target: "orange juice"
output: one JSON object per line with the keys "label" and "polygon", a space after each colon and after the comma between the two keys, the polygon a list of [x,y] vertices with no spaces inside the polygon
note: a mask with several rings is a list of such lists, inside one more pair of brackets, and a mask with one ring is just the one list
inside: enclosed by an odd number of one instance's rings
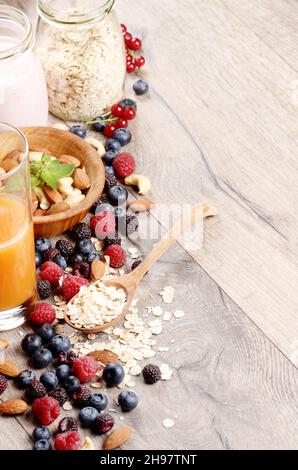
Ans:
{"label": "orange juice", "polygon": [[33,224],[28,215],[28,209],[23,202],[12,196],[3,193],[0,197],[0,319],[1,317],[1,311],[10,309],[21,306],[33,296],[36,284]]}

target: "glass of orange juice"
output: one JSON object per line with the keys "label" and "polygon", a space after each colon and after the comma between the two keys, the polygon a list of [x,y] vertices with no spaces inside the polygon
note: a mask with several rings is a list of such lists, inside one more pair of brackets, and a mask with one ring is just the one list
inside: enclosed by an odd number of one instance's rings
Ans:
{"label": "glass of orange juice", "polygon": [[33,224],[31,210],[31,191],[29,165],[29,146],[26,137],[20,130],[4,123],[0,123],[0,331],[16,328],[24,322],[26,310],[34,303],[36,286],[35,267],[34,240]]}

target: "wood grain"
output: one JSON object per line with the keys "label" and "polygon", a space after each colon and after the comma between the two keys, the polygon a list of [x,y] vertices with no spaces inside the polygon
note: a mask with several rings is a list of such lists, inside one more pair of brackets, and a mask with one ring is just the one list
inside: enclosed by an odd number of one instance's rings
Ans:
{"label": "wood grain", "polygon": [[[153,199],[159,203],[212,201],[220,211],[219,217],[205,224],[204,250],[188,253],[177,243],[144,280],[140,292],[143,306],[159,303],[156,294],[164,285],[173,285],[178,290],[174,308],[184,308],[186,318],[170,325],[158,339],[159,346],[170,345],[170,352],[159,354],[156,363],[167,362],[175,371],[173,380],[150,388],[138,381],[136,389],[141,398],[140,407],[117,422],[136,429],[134,438],[124,446],[129,449],[297,449],[297,370],[289,361],[298,365],[297,272],[298,193],[297,188],[297,110],[291,86],[297,79],[297,34],[295,26],[298,6],[294,0],[252,0],[245,2],[230,0],[179,0],[150,1],[150,10],[145,0],[118,1],[119,17],[137,34],[143,37],[148,65],[143,73],[151,87],[150,95],[140,99],[139,121],[132,126],[135,138],[130,148],[138,156],[138,171],[150,175],[153,185]],[[20,337],[16,331],[8,334],[14,345],[13,355],[25,364],[18,348]],[[171,430],[163,429],[161,422],[169,416],[177,422]],[[17,418],[30,435],[32,429],[31,418]],[[135,242],[145,255],[151,247],[152,241]],[[11,444],[4,435],[0,437],[0,449]],[[156,207],[153,214],[160,223],[166,224]],[[133,97],[130,78],[127,85],[127,96]],[[0,417],[0,430],[7,423]],[[101,447],[101,439],[95,438],[97,447]],[[11,387],[4,397],[15,393]],[[31,8],[33,2],[27,1],[26,7]],[[108,395],[115,398],[117,390]]]}

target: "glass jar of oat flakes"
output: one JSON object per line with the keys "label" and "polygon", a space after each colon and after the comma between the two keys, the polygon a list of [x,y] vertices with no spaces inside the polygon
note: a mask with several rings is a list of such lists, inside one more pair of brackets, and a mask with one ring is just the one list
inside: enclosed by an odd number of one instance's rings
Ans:
{"label": "glass jar of oat flakes", "polygon": [[115,0],[38,0],[38,7],[39,15],[37,51],[41,58],[45,73],[48,87],[50,111],[56,116],[67,121],[86,121],[104,113],[116,102],[122,98],[126,71],[125,64],[125,49],[121,27],[114,10]]}

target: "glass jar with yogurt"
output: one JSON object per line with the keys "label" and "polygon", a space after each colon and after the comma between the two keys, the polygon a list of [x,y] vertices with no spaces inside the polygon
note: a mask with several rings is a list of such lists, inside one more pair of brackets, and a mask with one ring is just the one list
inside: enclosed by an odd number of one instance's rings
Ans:
{"label": "glass jar with yogurt", "polygon": [[126,72],[125,61],[125,49],[121,27],[113,9],[115,0],[38,0],[38,9],[40,17],[38,28],[38,53],[41,58],[45,73],[48,87],[50,111],[56,116],[66,121],[86,121],[104,113],[115,103],[122,98]]}
{"label": "glass jar with yogurt", "polygon": [[5,121],[17,127],[26,126],[43,126],[47,125],[48,119],[48,99],[46,83],[42,68],[39,60],[33,52],[34,38],[33,30],[29,19],[22,11],[12,7],[4,5],[0,5],[0,121]]}

